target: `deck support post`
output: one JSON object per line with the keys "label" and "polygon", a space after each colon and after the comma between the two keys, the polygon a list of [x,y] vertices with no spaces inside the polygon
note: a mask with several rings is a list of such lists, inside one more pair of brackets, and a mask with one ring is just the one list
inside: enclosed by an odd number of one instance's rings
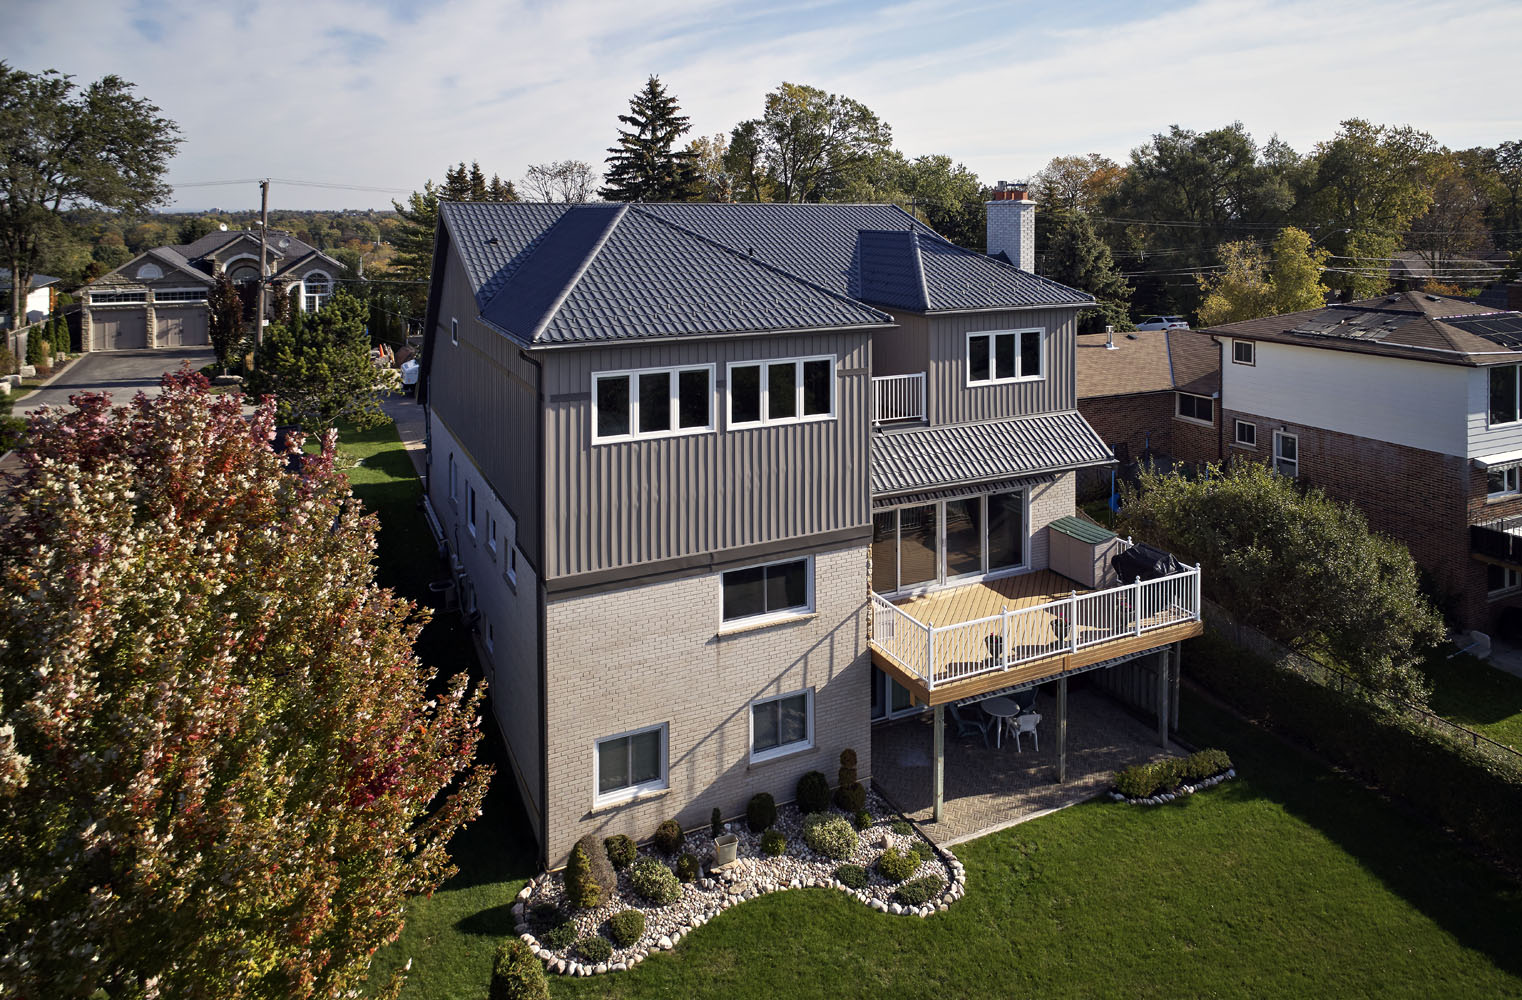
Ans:
{"label": "deck support post", "polygon": [[933,713],[933,754],[934,758],[933,769],[933,821],[938,823],[943,820],[944,802],[944,705],[935,705]]}
{"label": "deck support post", "polygon": [[1168,746],[1168,705],[1170,693],[1169,676],[1169,667],[1171,646],[1164,646],[1158,653],[1156,704],[1159,745],[1165,748]]}
{"label": "deck support post", "polygon": [[1179,726],[1179,714],[1181,675],[1181,643],[1176,642],[1172,644],[1173,654],[1173,667],[1171,675],[1170,727],[1173,732],[1177,733]]}
{"label": "deck support post", "polygon": [[1067,776],[1067,747],[1068,695],[1068,677],[1064,675],[1058,679],[1057,696],[1058,709],[1057,730],[1057,779],[1059,783],[1065,783]]}

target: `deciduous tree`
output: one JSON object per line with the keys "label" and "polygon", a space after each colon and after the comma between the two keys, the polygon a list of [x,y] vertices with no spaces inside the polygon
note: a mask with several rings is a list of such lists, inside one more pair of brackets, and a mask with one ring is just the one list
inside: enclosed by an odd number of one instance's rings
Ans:
{"label": "deciduous tree", "polygon": [[689,149],[675,149],[675,142],[690,130],[690,119],[681,113],[676,97],[668,93],[657,76],[651,75],[643,89],[630,98],[630,112],[617,117],[627,128],[620,128],[616,146],[608,149],[608,168],[600,194],[604,200],[625,202],[686,201],[696,197],[701,189],[696,153]]}
{"label": "deciduous tree", "polygon": [[732,134],[731,148],[741,150],[736,156],[756,156],[775,188],[775,200],[791,202],[814,202],[835,200],[836,195],[850,189],[877,156],[891,149],[891,128],[861,102],[809,86],[784,82],[777,90],[767,94],[762,118],[740,123]]}
{"label": "deciduous tree", "polygon": [[597,174],[590,164],[577,160],[565,160],[529,165],[521,185],[531,201],[583,204],[593,199],[597,183]]}
{"label": "deciduous tree", "polygon": [[223,272],[219,274],[208,294],[208,333],[218,364],[226,374],[231,353],[244,338],[245,299],[227,274]]}
{"label": "deciduous tree", "polygon": [[1220,246],[1221,270],[1195,276],[1203,294],[1197,317],[1201,325],[1210,326],[1317,308],[1325,304],[1327,288],[1320,279],[1328,252],[1314,248],[1309,235],[1294,227],[1287,227],[1276,239],[1268,257],[1252,242],[1231,242]]}
{"label": "deciduous tree", "polygon": [[128,1000],[161,997],[307,998],[359,995],[374,951],[401,932],[408,897],[436,889],[453,871],[446,848],[452,834],[477,814],[491,770],[472,766],[481,695],[462,672],[440,679],[412,653],[424,614],[373,582],[376,521],[364,513],[335,464],[333,435],[314,456],[274,449],[275,407],[267,402],[246,422],[239,396],[210,396],[203,377],[186,371],[165,378],[163,395],[113,410],[104,395],[77,396],[74,409],[34,417],[13,506],[0,524],[0,891],[0,990],[5,996]]}

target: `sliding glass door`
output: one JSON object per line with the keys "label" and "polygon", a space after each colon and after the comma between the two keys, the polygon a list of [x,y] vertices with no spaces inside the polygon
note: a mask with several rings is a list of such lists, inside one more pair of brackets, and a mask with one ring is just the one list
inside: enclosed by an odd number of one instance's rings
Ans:
{"label": "sliding glass door", "polygon": [[871,588],[881,594],[925,588],[949,582],[963,582],[991,574],[1022,568],[1025,564],[1026,544],[1025,492],[1009,491],[903,507],[875,513],[873,523]]}

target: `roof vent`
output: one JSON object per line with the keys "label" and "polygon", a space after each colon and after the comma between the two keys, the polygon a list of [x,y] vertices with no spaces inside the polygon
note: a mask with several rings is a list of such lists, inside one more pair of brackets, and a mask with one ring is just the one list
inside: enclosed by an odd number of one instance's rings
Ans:
{"label": "roof vent", "polygon": [[1114,343],[1113,337],[1114,333],[1114,329],[1113,325],[1106,325],[1105,330],[1107,337],[1106,349],[1110,350],[1114,350],[1118,349]]}
{"label": "roof vent", "polygon": [[1135,333],[1127,333],[1126,338],[1130,340],[1137,340],[1138,338]]}
{"label": "roof vent", "polygon": [[498,237],[494,236],[490,236],[486,238],[485,243],[489,245],[498,245],[499,241]]}
{"label": "roof vent", "polygon": [[1439,296],[1433,294],[1429,294],[1425,297],[1430,301],[1437,302],[1442,300]]}

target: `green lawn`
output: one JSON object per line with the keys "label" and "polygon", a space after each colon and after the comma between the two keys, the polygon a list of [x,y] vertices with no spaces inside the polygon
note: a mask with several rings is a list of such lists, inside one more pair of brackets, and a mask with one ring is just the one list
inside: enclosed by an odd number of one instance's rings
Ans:
{"label": "green lawn", "polygon": [[1522,750],[1522,679],[1497,669],[1472,656],[1461,654],[1450,660],[1440,654],[1428,661],[1423,668],[1434,689],[1429,704],[1433,711],[1454,722],[1475,730],[1503,744]]}
{"label": "green lawn", "polygon": [[[958,848],[968,867],[968,897],[927,922],[877,914],[832,892],[809,889],[768,896],[727,912],[667,954],[658,955],[631,972],[582,980],[551,979],[555,997],[766,997],[1161,996],[1522,996],[1522,955],[1514,936],[1522,921],[1522,890],[1465,856],[1446,838],[1361,788],[1186,693],[1182,716],[1191,741],[1228,748],[1244,776],[1204,794],[1153,810],[1090,802]],[[474,1000],[484,995],[495,942],[511,931],[510,902],[533,864],[521,810],[508,780],[497,779],[484,816],[451,844],[462,873],[433,897],[413,901],[402,939],[376,956],[378,976],[412,960],[405,997],[415,1000]],[[344,449],[367,460],[352,476],[356,491],[382,515],[382,565],[390,575],[407,565],[432,567],[432,546],[415,506],[417,487],[390,427],[345,439]],[[465,655],[463,632],[454,616],[428,626],[424,659]],[[415,593],[433,577],[413,571],[406,592]]]}

